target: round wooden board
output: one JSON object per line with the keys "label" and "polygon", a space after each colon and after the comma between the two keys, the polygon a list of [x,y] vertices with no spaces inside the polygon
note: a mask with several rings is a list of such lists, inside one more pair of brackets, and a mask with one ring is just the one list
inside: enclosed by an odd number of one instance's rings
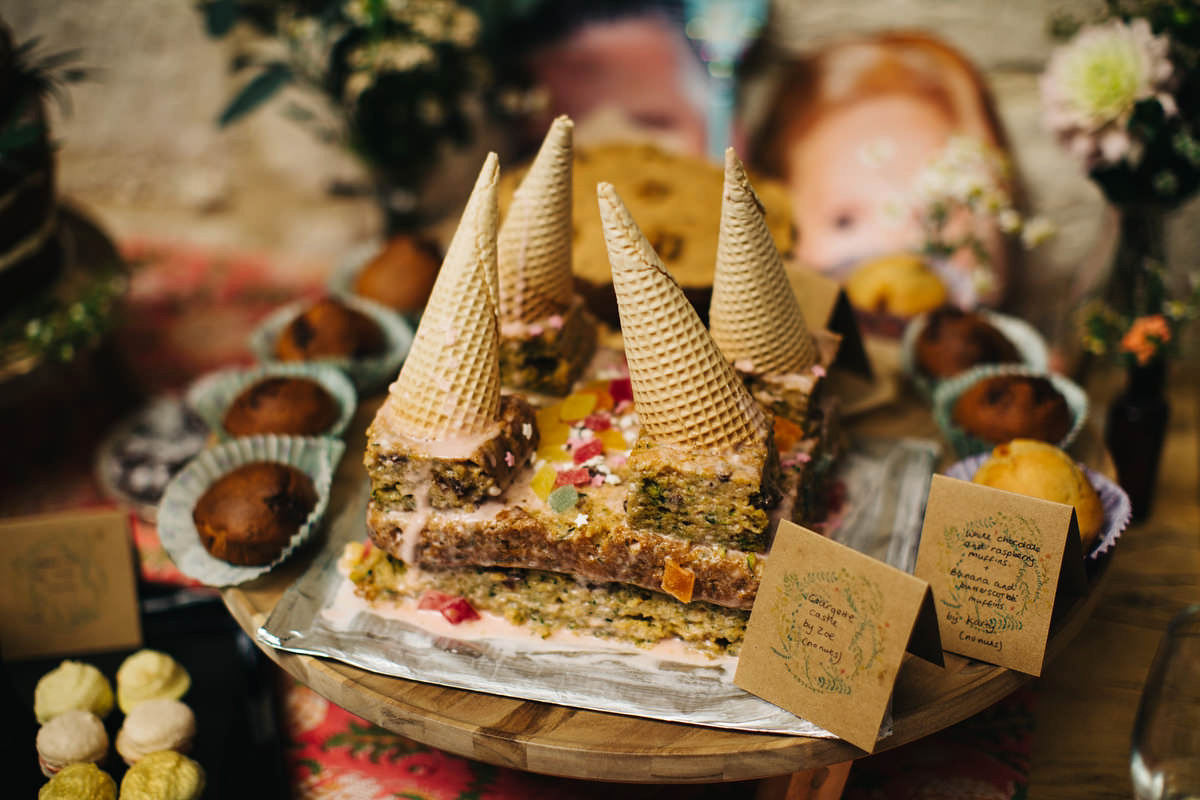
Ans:
{"label": "round wooden board", "polygon": [[[260,644],[268,655],[294,677],[334,703],[382,727],[434,747],[492,764],[567,777],[605,781],[678,783],[746,780],[775,776],[858,758],[866,753],[842,740],[736,732],[576,709],[442,687],[381,675],[328,659],[284,653]],[[1031,676],[947,654],[944,669],[906,654],[893,694],[893,734],[878,743],[876,751],[894,747],[941,730],[990,706],[1030,680]],[[310,552],[250,584],[223,591],[224,604],[252,639],[288,586],[302,574],[312,556]],[[849,432],[876,435],[937,435],[927,412],[914,401],[855,419]],[[1047,661],[1062,650],[1092,613],[1107,573],[1108,555],[1091,564],[1088,592],[1055,618],[1047,649]],[[334,515],[365,477],[358,454],[364,443],[351,436],[335,485],[329,514]],[[1089,429],[1073,449],[1080,460],[1111,473],[1098,436]],[[377,403],[366,403],[350,430],[363,431]]]}

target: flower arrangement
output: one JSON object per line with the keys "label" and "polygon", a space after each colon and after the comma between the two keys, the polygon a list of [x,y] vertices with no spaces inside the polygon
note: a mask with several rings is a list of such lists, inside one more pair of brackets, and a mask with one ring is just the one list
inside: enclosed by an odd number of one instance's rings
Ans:
{"label": "flower arrangement", "polygon": [[201,3],[210,33],[221,36],[232,32],[238,19],[250,22],[260,35],[233,60],[236,67],[255,71],[222,113],[219,122],[228,126],[291,84],[304,88],[323,99],[325,107],[315,110],[292,102],[285,113],[310,127],[322,140],[340,142],[361,158],[376,176],[386,206],[401,213],[415,211],[417,191],[434,166],[441,146],[462,146],[471,139],[473,123],[482,114],[492,113],[511,118],[528,110],[530,101],[514,57],[502,45],[499,21],[529,13],[535,4],[532,0],[477,0],[473,3],[438,0],[211,0]]}
{"label": "flower arrangement", "polygon": [[[1110,357],[1126,367],[1143,367],[1178,352],[1181,334],[1186,324],[1200,315],[1200,287],[1195,287],[1185,301],[1164,301],[1161,312],[1138,315],[1117,312],[1110,303],[1094,299],[1080,310],[1080,315],[1083,345],[1087,351],[1097,355]],[[1157,273],[1153,278],[1161,283],[1161,273]]]}
{"label": "flower arrangement", "polygon": [[1090,352],[1109,355],[1128,366],[1144,366],[1177,351],[1183,326],[1198,314],[1200,295],[1194,287],[1174,300],[1166,258],[1164,231],[1166,215],[1200,189],[1200,5],[1178,0],[1107,0],[1104,17],[1085,26],[1063,19],[1056,26],[1070,37],[1050,58],[1041,83],[1044,124],[1079,162],[1121,216],[1120,236],[1112,270],[1107,300],[1093,299],[1077,312],[1083,344]]}
{"label": "flower arrangement", "polygon": [[965,261],[971,268],[971,293],[976,297],[989,295],[998,287],[994,267],[995,249],[1002,244],[996,235],[1018,238],[1026,248],[1033,248],[1054,234],[1052,225],[1043,218],[1026,216],[1017,209],[1012,193],[1013,171],[1008,159],[998,149],[975,137],[959,135],[950,138],[942,150],[917,174],[908,188],[890,207],[891,214],[915,220],[921,232],[921,252],[932,259]]}
{"label": "flower arrangement", "polygon": [[1193,3],[1162,0],[1135,3],[1108,0],[1105,19],[1077,30],[1070,40],[1054,52],[1041,79],[1043,118],[1047,128],[1077,157],[1111,202],[1118,206],[1151,203],[1173,207],[1189,197],[1200,185],[1200,9]]}

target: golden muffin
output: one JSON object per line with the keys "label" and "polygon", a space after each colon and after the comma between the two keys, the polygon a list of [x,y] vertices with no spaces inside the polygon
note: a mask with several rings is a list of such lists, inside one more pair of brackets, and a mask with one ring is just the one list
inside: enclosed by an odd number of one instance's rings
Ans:
{"label": "golden muffin", "polygon": [[945,285],[925,259],[916,254],[901,253],[882,257],[864,263],[854,270],[846,280],[844,288],[851,304],[861,311],[883,313],[901,317],[909,317],[939,308],[948,302],[949,294]]}
{"label": "golden muffin", "polygon": [[277,558],[317,504],[317,492],[310,477],[292,466],[273,462],[252,462],[229,472],[207,489],[196,504],[193,517],[201,542],[213,557],[241,566],[268,565]]}
{"label": "golden muffin", "polygon": [[1026,439],[1016,439],[995,448],[974,476],[973,483],[1074,506],[1079,525],[1084,552],[1093,545],[1104,525],[1104,512],[1099,496],[1088,480],[1083,470],[1061,449],[1041,441]]}

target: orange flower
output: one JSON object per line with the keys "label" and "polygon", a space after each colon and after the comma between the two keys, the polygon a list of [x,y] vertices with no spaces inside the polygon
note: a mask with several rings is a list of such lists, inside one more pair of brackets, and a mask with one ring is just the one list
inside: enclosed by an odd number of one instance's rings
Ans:
{"label": "orange flower", "polygon": [[1159,314],[1140,317],[1135,319],[1121,340],[1120,346],[1122,351],[1133,354],[1139,365],[1145,365],[1156,355],[1159,348],[1171,340],[1171,330],[1164,316]]}

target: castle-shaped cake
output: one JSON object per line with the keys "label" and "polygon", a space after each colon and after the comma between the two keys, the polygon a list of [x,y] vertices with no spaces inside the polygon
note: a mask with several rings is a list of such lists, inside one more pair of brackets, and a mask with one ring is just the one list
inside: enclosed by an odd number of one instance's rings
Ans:
{"label": "castle-shaped cake", "polygon": [[497,221],[497,158],[487,157],[459,223],[405,364],[367,432],[366,467],[372,484],[366,524],[372,546],[352,548],[350,576],[368,599],[458,598],[476,613],[498,614],[543,634],[563,627],[645,645],[676,637],[709,653],[736,653],[779,519],[819,520],[837,448],[835,405],[819,391],[834,349],[809,333],[741,163],[729,151],[709,332],[611,185],[596,187],[620,313],[623,350],[595,348],[596,331],[570,281],[571,124],[555,121],[502,226]]}

